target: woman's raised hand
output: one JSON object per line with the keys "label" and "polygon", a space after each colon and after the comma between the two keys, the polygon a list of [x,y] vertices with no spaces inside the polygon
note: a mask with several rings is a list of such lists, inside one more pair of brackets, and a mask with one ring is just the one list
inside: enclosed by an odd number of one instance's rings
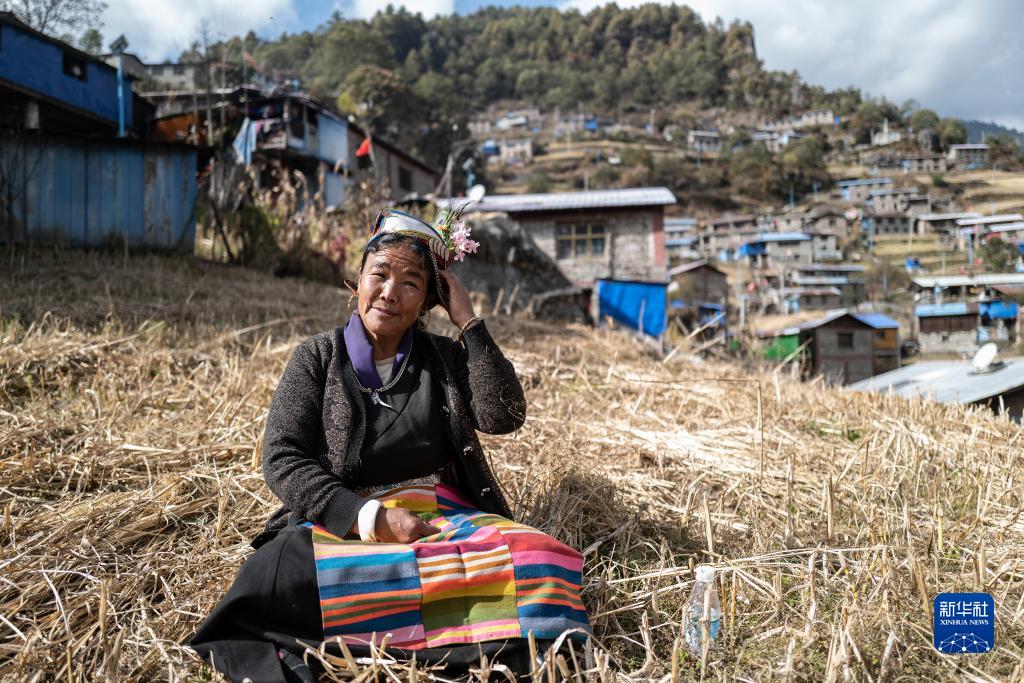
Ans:
{"label": "woman's raised hand", "polygon": [[376,519],[374,532],[376,541],[388,543],[409,543],[439,532],[437,528],[425,522],[408,510],[403,508],[387,508],[381,507],[378,511]]}
{"label": "woman's raised hand", "polygon": [[475,316],[472,301],[468,291],[455,274],[449,271],[441,271],[440,275],[447,286],[447,293],[448,303],[445,308],[452,323],[461,329],[465,324]]}

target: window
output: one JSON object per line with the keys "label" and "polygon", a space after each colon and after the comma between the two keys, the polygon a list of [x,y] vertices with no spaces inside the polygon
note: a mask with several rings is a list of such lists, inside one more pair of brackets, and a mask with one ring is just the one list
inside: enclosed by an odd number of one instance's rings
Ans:
{"label": "window", "polygon": [[65,51],[63,55],[63,72],[64,74],[84,82],[86,79],[86,64],[84,59],[75,55]]}
{"label": "window", "polygon": [[854,336],[853,332],[837,332],[837,346],[841,349],[854,349]]}
{"label": "window", "polygon": [[398,171],[398,184],[400,189],[406,191],[410,191],[413,189],[412,184],[412,172],[407,168],[399,166]]}
{"label": "window", "polygon": [[605,253],[607,236],[605,226],[598,224],[557,224],[556,229],[556,258],[560,260],[574,258],[581,258],[601,256]]}
{"label": "window", "polygon": [[185,75],[185,65],[181,64],[176,64],[173,68],[174,75]]}

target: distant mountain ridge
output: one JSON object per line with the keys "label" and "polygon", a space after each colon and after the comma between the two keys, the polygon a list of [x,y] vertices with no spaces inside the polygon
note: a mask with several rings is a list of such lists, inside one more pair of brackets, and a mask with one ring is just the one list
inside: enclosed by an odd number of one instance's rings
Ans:
{"label": "distant mountain ridge", "polygon": [[968,141],[972,143],[978,143],[983,142],[984,137],[989,136],[1006,134],[1014,137],[1021,146],[1024,146],[1024,132],[1011,128],[1006,127],[992,122],[987,122],[976,120],[963,120],[968,132]]}

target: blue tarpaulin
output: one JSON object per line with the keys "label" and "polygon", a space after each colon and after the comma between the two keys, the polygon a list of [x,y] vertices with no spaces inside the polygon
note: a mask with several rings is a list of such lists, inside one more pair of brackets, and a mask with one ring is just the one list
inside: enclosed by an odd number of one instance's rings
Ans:
{"label": "blue tarpaulin", "polygon": [[993,301],[979,303],[979,313],[984,316],[985,315],[993,319],[1014,320],[1017,318],[1018,306],[1015,302],[1010,302],[999,300]]}
{"label": "blue tarpaulin", "polygon": [[620,323],[654,337],[660,336],[667,329],[667,284],[661,283],[608,280],[597,280],[598,300],[598,315],[601,320],[607,316]]}
{"label": "blue tarpaulin", "polygon": [[752,242],[744,244],[740,247],[739,254],[741,256],[749,256],[766,255],[766,246],[764,242]]}

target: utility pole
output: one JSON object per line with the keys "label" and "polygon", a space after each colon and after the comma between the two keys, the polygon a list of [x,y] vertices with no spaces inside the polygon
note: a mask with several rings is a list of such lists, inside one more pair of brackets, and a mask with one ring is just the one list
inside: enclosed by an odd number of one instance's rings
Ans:
{"label": "utility pole", "polygon": [[[226,89],[226,65],[224,53],[225,48],[223,36],[222,35],[220,47],[220,62],[218,66],[220,71],[221,97]],[[219,107],[219,124],[222,131],[224,129],[225,121],[225,106],[223,106],[223,101]]]}
{"label": "utility pole", "polygon": [[122,33],[109,47],[112,52],[118,56],[117,72],[118,124],[118,138],[124,138],[126,134],[125,125],[126,114],[123,69],[124,53],[128,46],[128,41]]}
{"label": "utility pole", "polygon": [[201,26],[201,35],[203,42],[203,55],[206,78],[206,114],[207,144],[212,146],[214,138],[213,133],[212,102],[212,76],[209,49],[209,24],[205,19]]}

